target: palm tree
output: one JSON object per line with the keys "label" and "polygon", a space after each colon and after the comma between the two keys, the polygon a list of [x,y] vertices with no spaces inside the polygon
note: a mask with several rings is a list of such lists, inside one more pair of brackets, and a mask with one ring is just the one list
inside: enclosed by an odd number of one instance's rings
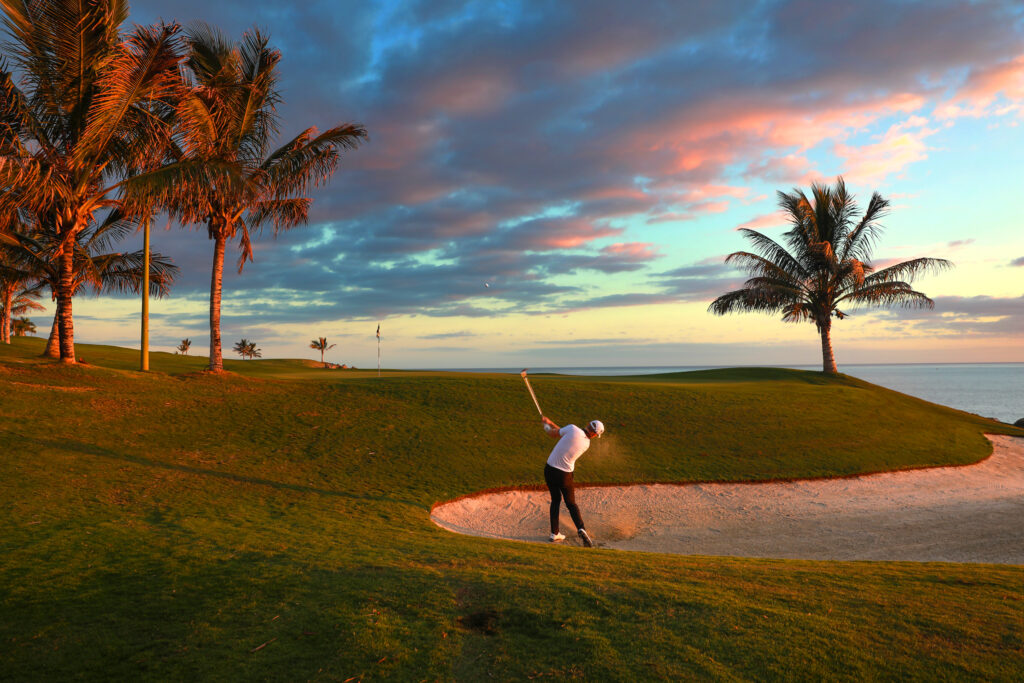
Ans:
{"label": "palm tree", "polygon": [[22,211],[13,211],[8,213],[0,229],[0,342],[10,344],[12,316],[24,314],[30,310],[43,310],[43,307],[34,301],[39,298],[39,284],[37,274],[21,252],[18,238],[27,228]]}
{"label": "palm tree", "polygon": [[[124,218],[117,209],[107,214],[102,224],[91,223],[78,233],[71,248],[74,256],[70,295],[75,297],[84,285],[96,294],[109,293],[139,293],[143,285],[145,256],[142,251],[125,253],[109,251],[135,229],[136,221]],[[60,260],[52,257],[59,244],[51,232],[36,229],[17,235],[17,252],[25,266],[35,273],[41,283],[48,285],[55,299],[63,272]],[[159,253],[151,253],[149,261],[149,294],[161,297],[168,295],[179,270],[169,258]],[[59,358],[59,318],[55,314],[44,356]]]}
{"label": "palm tree", "polygon": [[945,259],[919,258],[899,263],[877,270],[870,263],[872,248],[884,228],[877,222],[887,214],[889,202],[874,192],[862,216],[840,176],[834,188],[820,184],[812,184],[812,201],[798,188],[791,194],[778,192],[779,204],[793,227],[784,234],[786,247],[761,233],[746,228],[742,232],[760,253],[738,252],[729,255],[724,261],[745,270],[750,276],[743,288],[721,295],[710,304],[709,311],[720,316],[732,312],[754,311],[781,314],[786,322],[810,321],[815,324],[821,339],[824,373],[837,373],[831,340],[832,318],[843,319],[848,315],[837,307],[880,306],[892,305],[915,308],[933,308],[934,302],[909,284],[919,274],[949,269],[953,264]]}
{"label": "palm tree", "polygon": [[234,351],[240,355],[243,359],[260,358],[262,350],[258,349],[255,342],[251,342],[245,338],[243,338],[234,345]]}
{"label": "palm tree", "polygon": [[185,337],[177,347],[177,350],[183,355],[187,355],[190,349],[191,345],[191,340]]}
{"label": "palm tree", "polygon": [[13,321],[12,325],[12,329],[15,335],[19,337],[29,335],[29,334],[34,335],[37,329],[36,325],[31,320],[26,317],[21,317]]}
{"label": "palm tree", "polygon": [[324,355],[326,351],[336,346],[336,344],[327,345],[327,338],[321,337],[316,340],[311,341],[310,348],[321,351],[321,361],[326,369],[327,366],[324,360]]}
{"label": "palm tree", "polygon": [[[188,28],[185,39],[189,49],[184,68],[190,89],[177,107],[176,139],[179,144],[179,160],[149,176],[150,185],[141,185],[149,196],[159,196],[159,203],[183,224],[204,223],[214,247],[210,300],[210,372],[223,371],[220,322],[224,257],[227,240],[238,238],[240,252],[238,272],[252,256],[251,238],[266,224],[272,224],[274,233],[306,223],[311,199],[306,195],[312,188],[326,182],[336,168],[343,150],[353,150],[367,137],[364,127],[346,122],[322,132],[310,127],[274,151],[269,151],[279,129],[275,109],[281,98],[276,84],[280,52],[269,47],[268,38],[256,30],[245,33],[239,43],[232,42],[216,29],[201,23]],[[200,180],[180,173],[187,165],[208,167],[210,176]]]}
{"label": "palm tree", "polygon": [[41,311],[45,308],[36,301],[39,297],[40,283],[17,291],[18,283],[12,284],[0,277],[0,326],[0,341],[9,344],[13,327],[17,321],[13,320],[13,316],[23,315],[29,311]]}
{"label": "palm tree", "polygon": [[5,240],[0,242],[0,342],[10,344],[12,316],[24,314],[30,310],[43,310],[43,307],[34,300],[39,298],[40,285],[36,274],[20,253],[15,232],[9,228],[5,235]]}
{"label": "palm tree", "polygon": [[75,364],[72,306],[76,238],[94,219],[96,212],[118,205],[124,179],[152,160],[155,141],[166,139],[164,120],[154,114],[154,102],[172,101],[181,91],[177,24],[135,28],[129,35],[120,33],[129,11],[125,0],[70,2],[62,0],[1,0],[5,27],[10,39],[4,50],[18,72],[18,83],[11,72],[0,70],[0,188],[0,213],[20,208],[38,216],[40,227],[52,237],[60,273],[55,289],[60,333],[60,360]]}

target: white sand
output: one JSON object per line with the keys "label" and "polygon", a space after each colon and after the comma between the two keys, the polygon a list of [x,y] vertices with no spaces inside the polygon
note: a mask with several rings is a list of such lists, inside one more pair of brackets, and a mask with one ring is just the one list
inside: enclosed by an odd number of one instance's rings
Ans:
{"label": "white sand", "polygon": [[[839,479],[798,481],[787,483],[648,485],[613,487],[576,487],[576,497],[588,530],[600,547],[667,553],[832,560],[909,560],[1024,564],[1024,440],[992,434],[993,455],[977,465],[926,469]],[[546,491],[511,491],[461,499],[436,506],[430,519],[454,533],[547,543],[549,497]],[[579,544],[563,503],[561,525],[569,543]]]}

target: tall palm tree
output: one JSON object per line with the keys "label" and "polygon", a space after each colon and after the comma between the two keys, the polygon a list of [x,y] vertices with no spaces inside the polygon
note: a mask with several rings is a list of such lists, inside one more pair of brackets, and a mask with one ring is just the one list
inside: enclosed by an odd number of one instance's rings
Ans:
{"label": "tall palm tree", "polygon": [[[276,82],[281,53],[269,47],[268,38],[256,30],[245,33],[239,43],[232,42],[216,29],[200,23],[190,27],[184,36],[189,52],[184,66],[189,89],[177,108],[175,140],[179,149],[179,160],[147,177],[151,183],[138,185],[183,224],[203,223],[214,246],[210,301],[210,371],[223,371],[220,323],[224,256],[227,241],[238,238],[240,253],[238,271],[253,257],[251,238],[268,223],[275,232],[306,224],[311,200],[307,193],[330,178],[344,150],[354,150],[366,137],[366,130],[359,124],[343,123],[322,132],[310,127],[272,152],[271,145],[280,130],[275,109],[281,98]],[[197,181],[194,176],[182,177],[181,169],[189,165],[209,168],[210,176]]]}
{"label": "tall palm tree", "polygon": [[812,199],[796,188],[792,194],[778,193],[780,207],[787,215],[793,228],[784,234],[785,246],[754,230],[744,228],[743,233],[760,253],[734,252],[725,261],[746,271],[751,276],[742,288],[722,295],[711,303],[708,310],[715,314],[754,311],[781,314],[786,322],[811,321],[820,334],[824,373],[837,373],[831,338],[832,318],[843,319],[848,315],[838,307],[895,306],[932,309],[935,303],[925,295],[911,288],[910,282],[919,274],[949,269],[953,264],[945,259],[920,258],[898,263],[876,271],[870,262],[872,249],[883,229],[878,221],[888,213],[889,202],[874,192],[862,216],[841,176],[834,186],[812,184]]}
{"label": "tall palm tree", "polygon": [[[137,220],[126,218],[116,209],[107,214],[102,223],[91,223],[77,234],[72,246],[74,257],[70,295],[75,296],[85,287],[91,289],[95,294],[140,292],[144,281],[144,255],[142,251],[124,253],[112,251],[116,243],[135,231]],[[48,285],[55,299],[63,274],[61,261],[52,256],[60,244],[52,233],[38,228],[17,235],[18,253],[22,261],[36,276],[41,284]],[[179,270],[169,257],[159,253],[152,253],[149,262],[149,291],[152,296],[162,297],[168,295]],[[55,358],[59,357],[59,317],[55,315],[43,356]]]}
{"label": "tall palm tree", "polygon": [[75,363],[72,305],[76,238],[94,219],[96,212],[117,205],[124,179],[152,158],[154,141],[165,139],[164,120],[154,114],[153,102],[171,102],[181,91],[177,24],[135,28],[129,35],[120,32],[129,12],[125,0],[0,0],[9,39],[4,50],[18,74],[0,70],[0,185],[6,190],[0,197],[0,212],[16,207],[38,214],[40,226],[52,236],[61,274],[56,286],[61,361]]}
{"label": "tall palm tree", "polygon": [[321,337],[316,340],[311,341],[310,348],[321,351],[321,361],[325,368],[327,366],[324,360],[324,355],[326,351],[336,346],[336,344],[327,345],[327,337]]}

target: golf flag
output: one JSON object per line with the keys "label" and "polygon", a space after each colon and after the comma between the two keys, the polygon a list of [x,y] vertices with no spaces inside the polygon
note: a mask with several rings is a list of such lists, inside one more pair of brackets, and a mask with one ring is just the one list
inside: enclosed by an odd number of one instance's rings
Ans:
{"label": "golf flag", "polygon": [[380,325],[379,323],[377,328],[376,335],[376,336],[379,341],[380,337]]}

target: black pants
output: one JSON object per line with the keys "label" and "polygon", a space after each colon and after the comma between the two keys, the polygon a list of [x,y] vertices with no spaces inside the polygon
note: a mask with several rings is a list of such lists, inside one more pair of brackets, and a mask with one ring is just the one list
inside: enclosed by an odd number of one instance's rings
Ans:
{"label": "black pants", "polygon": [[546,463],[544,472],[545,480],[551,494],[550,515],[551,534],[559,533],[559,507],[563,498],[574,523],[578,530],[585,527],[578,507],[575,501],[573,473],[563,471]]}

